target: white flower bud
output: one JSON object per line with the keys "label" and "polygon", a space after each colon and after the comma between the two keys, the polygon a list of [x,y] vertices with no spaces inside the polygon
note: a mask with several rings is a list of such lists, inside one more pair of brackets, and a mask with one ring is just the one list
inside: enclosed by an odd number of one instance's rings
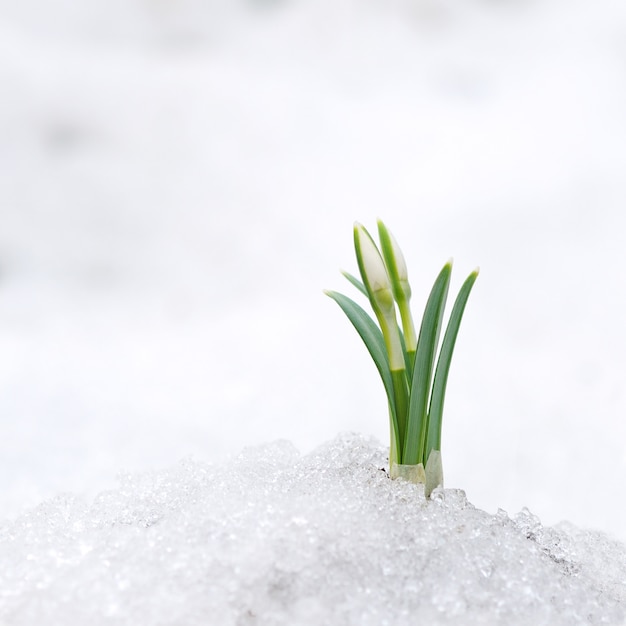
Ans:
{"label": "white flower bud", "polygon": [[391,283],[382,257],[375,243],[365,228],[359,223],[354,224],[354,240],[357,259],[362,279],[368,293],[371,303],[380,325],[386,345],[391,371],[405,370],[404,356],[397,323],[395,305]]}
{"label": "white flower bud", "polygon": [[376,245],[367,231],[360,223],[354,223],[355,248],[362,278],[374,307],[378,307],[383,314],[387,315],[394,307],[394,302],[391,284],[383,259]]}

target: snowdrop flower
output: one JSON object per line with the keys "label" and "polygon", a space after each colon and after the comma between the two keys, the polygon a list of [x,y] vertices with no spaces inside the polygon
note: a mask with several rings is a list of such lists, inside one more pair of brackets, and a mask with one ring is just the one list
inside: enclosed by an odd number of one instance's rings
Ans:
{"label": "snowdrop flower", "polygon": [[375,243],[365,228],[357,222],[354,226],[354,244],[359,270],[373,309],[378,319],[387,347],[391,370],[405,370],[405,363],[396,318],[394,298],[390,279],[382,257]]}
{"label": "snowdrop flower", "polygon": [[404,256],[394,237],[381,220],[377,221],[382,253],[390,277],[393,293],[401,315],[406,348],[410,355],[414,355],[416,349],[417,341],[413,320],[410,309],[411,288],[408,279],[408,272]]}
{"label": "snowdrop flower", "polygon": [[[359,223],[354,224],[354,244],[361,280],[343,271],[349,282],[368,298],[378,322],[378,326],[365,310],[347,296],[331,291],[324,292],[337,302],[362,338],[380,374],[388,400],[390,424],[390,475],[424,483],[426,496],[443,483],[443,471],[441,457],[441,426],[446,387],[453,350],[466,303],[479,271],[471,272],[461,287],[453,306],[441,346],[439,342],[452,268],[451,261],[446,263],[435,280],[426,304],[417,340],[409,304],[411,293],[405,259],[395,239],[382,222],[378,221],[380,251],[366,229]],[[396,304],[402,319],[402,331],[397,324]]]}

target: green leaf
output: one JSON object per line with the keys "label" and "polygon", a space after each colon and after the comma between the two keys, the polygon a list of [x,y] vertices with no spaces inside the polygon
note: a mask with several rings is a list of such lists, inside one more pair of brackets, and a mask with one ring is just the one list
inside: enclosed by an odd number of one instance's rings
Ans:
{"label": "green leaf", "polygon": [[345,295],[332,291],[323,292],[337,302],[357,331],[367,348],[380,374],[388,398],[392,430],[397,436],[397,440],[392,442],[392,446],[396,446],[395,457],[400,460],[401,447],[399,446],[400,440],[393,381],[382,333],[373,320],[362,307]]}
{"label": "green leaf", "polygon": [[425,451],[425,458],[428,458],[432,450],[441,451],[441,436],[442,416],[447,382],[453,351],[466,304],[471,291],[478,275],[478,270],[474,270],[464,282],[455,301],[444,337],[435,373],[429,412],[427,441]]}
{"label": "green leaf", "polygon": [[436,279],[427,302],[421,324],[417,345],[411,389],[406,439],[404,443],[402,464],[416,464],[424,462],[423,452],[425,447],[428,424],[428,417],[427,413],[435,356],[451,274],[452,265],[449,261],[443,268]]}
{"label": "green leaf", "polygon": [[365,286],[360,280],[351,274],[345,271],[341,271],[342,275],[354,286],[364,295],[369,299],[369,295]]}
{"label": "green leaf", "polygon": [[409,387],[405,368],[398,370],[391,370],[391,374],[395,400],[396,416],[398,427],[398,439],[400,450],[403,449],[406,436],[408,409],[410,400],[409,391]]}

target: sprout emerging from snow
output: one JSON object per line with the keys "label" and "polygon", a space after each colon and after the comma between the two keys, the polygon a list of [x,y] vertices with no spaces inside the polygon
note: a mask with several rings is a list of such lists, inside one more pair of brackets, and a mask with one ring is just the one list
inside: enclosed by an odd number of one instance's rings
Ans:
{"label": "sprout emerging from snow", "polygon": [[[454,304],[437,358],[437,352],[453,262],[446,263],[436,279],[427,302],[417,339],[410,307],[411,290],[404,256],[392,233],[378,220],[380,250],[366,229],[360,223],[354,225],[354,244],[361,280],[344,271],[344,276],[367,297],[378,322],[378,326],[362,307],[348,297],[333,291],[324,292],[337,302],[354,326],[364,342],[380,374],[388,399],[390,422],[390,473],[392,478],[401,477],[416,482],[424,482],[427,497],[438,486],[443,486],[443,472],[441,458],[441,425],[447,380],[454,346],[467,300],[478,274],[478,268],[464,281]],[[402,323],[402,331],[397,323],[396,304]]]}

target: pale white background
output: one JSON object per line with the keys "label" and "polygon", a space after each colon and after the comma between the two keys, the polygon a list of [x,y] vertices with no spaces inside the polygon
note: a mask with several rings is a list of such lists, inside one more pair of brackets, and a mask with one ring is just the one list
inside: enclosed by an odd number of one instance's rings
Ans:
{"label": "pale white background", "polygon": [[385,397],[375,370],[354,331],[322,288],[349,289],[337,269],[354,270],[351,230],[355,218],[374,228],[377,215],[386,220],[406,252],[418,316],[434,277],[447,258],[454,255],[453,292],[476,264],[482,271],[467,309],[452,367],[444,421],[443,455],[448,486],[465,488],[472,503],[487,510],[529,508],[548,524],[564,519],[626,539],[626,416],[625,237],[626,213],[626,6],[620,1],[538,0],[309,0],[206,2],[191,0],[0,1],[0,516],[7,517],[65,490],[92,495],[113,485],[118,471],[167,467],[186,455],[220,463],[246,446],[286,437],[304,452],[348,429],[388,438]]}

